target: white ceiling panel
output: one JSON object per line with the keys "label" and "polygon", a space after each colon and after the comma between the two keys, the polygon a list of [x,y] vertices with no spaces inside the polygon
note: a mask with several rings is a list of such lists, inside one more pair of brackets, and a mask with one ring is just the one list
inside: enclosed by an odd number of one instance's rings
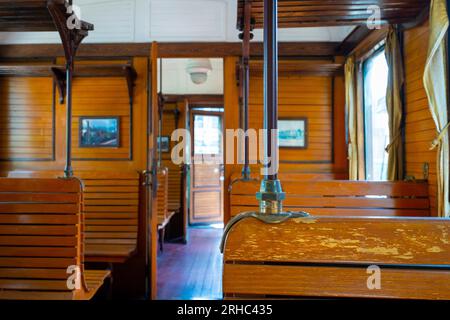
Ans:
{"label": "white ceiling panel", "polygon": [[226,32],[227,19],[226,0],[153,0],[150,4],[150,39],[160,41],[225,41],[227,37]]}
{"label": "white ceiling panel", "polygon": [[[236,26],[237,12],[237,0],[74,0],[75,4],[80,7],[82,19],[95,24],[95,29],[85,41],[92,43],[148,42],[152,41],[169,42],[194,42],[198,41],[211,42],[239,42]],[[354,27],[337,27],[309,28],[279,29],[279,41],[342,41]],[[60,43],[59,37],[56,32],[18,33],[0,33],[0,43],[18,44],[23,43]],[[262,41],[262,30],[255,30],[255,36],[254,41]]]}

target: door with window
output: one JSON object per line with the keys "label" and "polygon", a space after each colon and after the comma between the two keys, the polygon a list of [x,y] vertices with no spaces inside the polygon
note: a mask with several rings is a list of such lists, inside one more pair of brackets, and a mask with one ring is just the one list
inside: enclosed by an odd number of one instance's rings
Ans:
{"label": "door with window", "polygon": [[210,224],[223,222],[223,175],[224,167],[223,165],[222,116],[221,112],[202,111],[193,109],[191,113],[191,137],[192,141],[191,156],[191,184],[189,221],[191,225],[200,224]]}

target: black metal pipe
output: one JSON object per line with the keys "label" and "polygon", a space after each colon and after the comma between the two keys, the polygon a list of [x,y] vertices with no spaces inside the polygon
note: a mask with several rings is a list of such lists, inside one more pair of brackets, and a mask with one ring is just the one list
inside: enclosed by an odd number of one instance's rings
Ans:
{"label": "black metal pipe", "polygon": [[73,57],[69,58],[66,63],[66,163],[64,171],[64,177],[73,177],[72,160],[71,156],[72,146],[72,83],[74,66],[74,62]]}
{"label": "black metal pipe", "polygon": [[244,147],[244,166],[243,171],[246,175],[250,172],[249,163],[249,137],[247,133],[249,128],[249,73],[249,69],[248,60],[244,61],[243,68],[243,111],[244,115],[243,124],[243,130],[245,134]]}
{"label": "black metal pipe", "polygon": [[244,9],[243,32],[242,37],[243,41],[242,50],[243,48],[242,63],[242,74],[243,78],[242,81],[243,91],[242,95],[243,109],[243,130],[245,134],[244,139],[244,165],[242,171],[242,175],[244,179],[250,179],[249,154],[249,137],[247,134],[249,127],[249,82],[250,74],[249,67],[250,51],[251,29],[251,1],[246,1]]}
{"label": "black metal pipe", "polygon": [[[272,165],[272,166],[278,162],[277,156],[278,154],[278,144],[277,139],[272,139],[272,130],[278,128],[277,122],[278,120],[278,51],[277,34],[277,0],[264,0],[264,128],[267,130],[266,135],[265,154],[266,160],[271,156],[271,163],[265,163],[266,169]],[[264,176],[264,180],[278,180],[278,176],[276,172],[270,174],[266,172]]]}

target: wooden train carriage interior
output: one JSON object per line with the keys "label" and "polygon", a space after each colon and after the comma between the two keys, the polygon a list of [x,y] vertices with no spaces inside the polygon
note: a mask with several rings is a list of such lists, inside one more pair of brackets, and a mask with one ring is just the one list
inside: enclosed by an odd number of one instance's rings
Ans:
{"label": "wooden train carriage interior", "polygon": [[443,0],[294,1],[286,0],[164,0],[101,1],[97,0],[0,0],[0,300],[268,299],[317,298],[372,298],[450,300],[450,247],[449,98],[448,35],[450,2]]}

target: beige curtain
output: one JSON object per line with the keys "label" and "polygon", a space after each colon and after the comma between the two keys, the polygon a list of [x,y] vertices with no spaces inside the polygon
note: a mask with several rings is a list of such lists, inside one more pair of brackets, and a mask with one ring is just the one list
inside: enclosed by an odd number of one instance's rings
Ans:
{"label": "beige curtain", "polygon": [[449,148],[449,141],[447,131],[448,126],[447,105],[447,71],[446,34],[449,24],[445,0],[432,0],[430,10],[430,35],[427,60],[425,66],[423,80],[429,103],[429,107],[439,135],[432,143],[432,148],[437,148],[437,152],[438,214],[442,217],[449,217],[449,170],[448,166]]}
{"label": "beige curtain", "polygon": [[356,99],[356,82],[355,61],[354,57],[349,57],[346,62],[345,67],[345,80],[346,102],[346,122],[348,133],[348,149],[349,171],[349,180],[358,180],[358,161],[357,138],[357,120]]}
{"label": "beige curtain", "polygon": [[385,150],[388,152],[388,180],[403,180],[404,170],[404,158],[402,132],[402,124],[403,106],[401,93],[404,81],[403,64],[398,37],[398,32],[394,26],[390,26],[385,45],[385,54],[389,69],[388,82],[386,94],[386,101],[389,123],[389,143]]}

